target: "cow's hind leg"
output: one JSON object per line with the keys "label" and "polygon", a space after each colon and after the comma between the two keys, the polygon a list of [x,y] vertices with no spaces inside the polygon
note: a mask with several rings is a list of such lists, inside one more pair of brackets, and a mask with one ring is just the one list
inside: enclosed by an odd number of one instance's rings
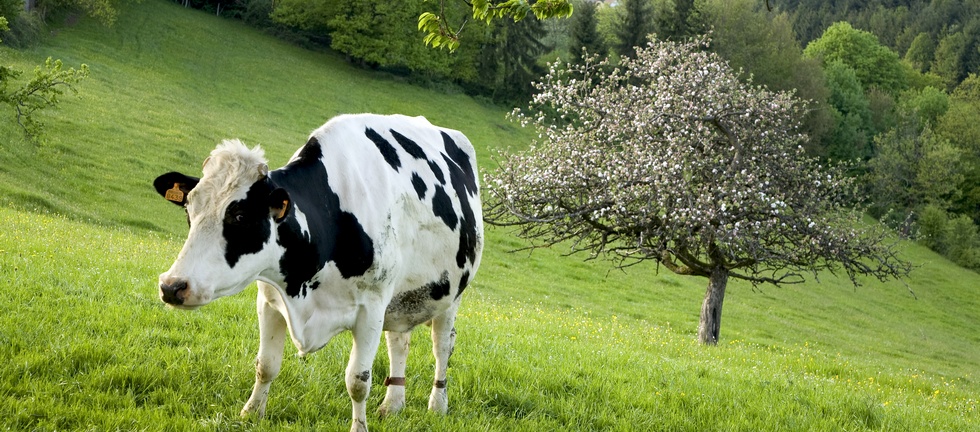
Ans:
{"label": "cow's hind leg", "polygon": [[383,416],[396,413],[404,407],[405,401],[405,386],[406,366],[409,349],[411,332],[397,332],[387,331],[385,333],[389,359],[389,375],[385,382],[387,387],[385,397],[379,409],[379,414]]}
{"label": "cow's hind leg", "polygon": [[433,344],[433,352],[435,359],[435,373],[433,386],[429,401],[429,409],[438,413],[445,414],[448,410],[447,377],[448,362],[453,350],[455,341],[455,330],[454,325],[459,302],[455,302],[448,310],[441,315],[433,318],[432,323],[431,335]]}
{"label": "cow's hind leg", "polygon": [[353,344],[345,376],[346,387],[352,402],[352,432],[367,432],[366,407],[366,402],[370,389],[372,380],[371,373],[373,362],[380,344],[384,311],[384,307],[366,307],[361,309],[353,329]]}
{"label": "cow's hind leg", "polygon": [[259,350],[256,360],[256,377],[252,393],[241,412],[242,416],[256,414],[261,417],[265,412],[269,389],[272,382],[279,373],[283,356],[284,345],[287,334],[287,325],[284,318],[273,305],[274,302],[280,301],[278,292],[274,288],[263,282],[258,282],[257,308],[260,336]]}

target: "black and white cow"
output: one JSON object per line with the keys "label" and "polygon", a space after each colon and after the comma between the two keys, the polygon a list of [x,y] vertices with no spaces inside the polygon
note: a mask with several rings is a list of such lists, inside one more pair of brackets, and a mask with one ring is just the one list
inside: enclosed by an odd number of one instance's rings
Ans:
{"label": "black and white cow", "polygon": [[441,414],[447,411],[446,372],[455,337],[454,323],[461,296],[479,268],[483,244],[483,225],[474,149],[466,137],[459,132],[434,126],[422,117],[363,115],[337,116],[312,133],[307,143],[281,168],[270,172],[260,147],[249,149],[237,140],[224,141],[211,152],[200,179],[173,172],[158,177],[153,184],[163,197],[185,208],[190,226],[187,240],[171,268],[159,277],[160,298],[174,307],[192,309],[241,291],[253,281],[258,281],[257,308],[261,338],[256,364],[256,382],[241,415],[264,414],[269,388],[280,369],[287,331],[301,356],[317,351],[344,329],[353,332],[353,344],[346,372],[346,386],[353,404],[353,430],[367,430],[365,404],[372,380],[371,369],[384,330],[391,362],[386,396],[379,410],[381,414],[398,412],[404,405],[404,381],[410,331],[419,324],[430,322],[436,372],[428,408]]}

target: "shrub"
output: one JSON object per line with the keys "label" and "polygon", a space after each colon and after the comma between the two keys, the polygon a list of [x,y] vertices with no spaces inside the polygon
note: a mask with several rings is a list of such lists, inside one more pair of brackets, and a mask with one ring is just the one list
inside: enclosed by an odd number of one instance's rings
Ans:
{"label": "shrub", "polygon": [[927,205],[921,210],[918,221],[918,241],[925,246],[941,254],[945,254],[948,249],[948,217],[945,211],[934,205]]}
{"label": "shrub", "polygon": [[958,265],[968,268],[975,269],[980,269],[980,250],[978,242],[978,232],[977,227],[969,216],[961,215],[949,221],[947,230],[948,232],[947,244],[948,246],[947,257]]}
{"label": "shrub", "polygon": [[[5,15],[8,13],[4,4],[10,0],[0,0],[0,14],[8,18],[9,31],[2,32],[2,40],[4,44],[15,48],[25,48],[38,44],[43,37],[45,25],[43,19],[35,12],[22,12],[19,10],[14,12],[10,15]],[[18,8],[23,8],[23,3],[17,1]]]}

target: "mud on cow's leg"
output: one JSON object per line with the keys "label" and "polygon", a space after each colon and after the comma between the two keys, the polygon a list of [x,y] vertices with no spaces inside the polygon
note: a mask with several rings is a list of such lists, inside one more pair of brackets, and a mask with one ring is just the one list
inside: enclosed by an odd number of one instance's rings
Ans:
{"label": "mud on cow's leg", "polygon": [[429,401],[429,409],[438,413],[445,414],[448,410],[447,373],[449,359],[454,347],[455,339],[455,331],[454,324],[459,303],[457,302],[441,315],[433,318],[432,323],[431,335],[433,344],[433,352],[435,359],[435,373],[433,385]]}
{"label": "mud on cow's leg", "polygon": [[366,403],[372,383],[371,373],[373,362],[379,346],[383,320],[384,308],[367,308],[362,309],[352,330],[353,336],[353,344],[345,376],[346,386],[352,402],[352,432],[367,432]]}
{"label": "mud on cow's leg", "polygon": [[284,344],[287,336],[287,326],[284,318],[273,304],[279,300],[279,295],[274,288],[262,282],[258,282],[257,308],[260,336],[259,349],[255,364],[256,368],[256,374],[255,383],[251,395],[242,410],[240,415],[245,416],[252,414],[263,416],[265,412],[269,389],[272,382],[279,373],[283,357]]}
{"label": "mud on cow's leg", "polygon": [[407,358],[409,350],[411,332],[406,332],[402,333],[398,332],[387,331],[385,334],[389,357],[389,374],[385,382],[387,388],[385,397],[378,411],[379,415],[383,416],[397,413],[404,407],[405,401],[405,382]]}

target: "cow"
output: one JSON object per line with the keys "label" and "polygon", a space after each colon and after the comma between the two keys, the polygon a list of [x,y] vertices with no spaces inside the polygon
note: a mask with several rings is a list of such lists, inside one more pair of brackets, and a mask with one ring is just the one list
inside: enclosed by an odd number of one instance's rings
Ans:
{"label": "cow", "polygon": [[270,171],[261,147],[248,148],[238,140],[224,140],[206,158],[200,179],[172,171],[155,178],[154,187],[166,200],[185,208],[189,226],[188,237],[170,269],[159,276],[160,300],[178,309],[196,309],[220,297],[235,295],[257,280],[257,309],[260,337],[253,390],[241,414],[264,416],[270,385],[280,371],[287,331],[300,357],[315,352],[344,330],[352,331],[353,344],[345,374],[346,388],[352,402],[352,431],[367,431],[365,405],[372,382],[371,369],[384,330],[390,361],[386,395],[378,411],[381,416],[399,411],[405,403],[405,372],[411,329],[423,323],[430,325],[436,371],[428,407],[437,414],[447,412],[447,366],[455,341],[455,320],[462,295],[479,268],[483,245],[483,224],[474,148],[461,132],[432,125],[423,116],[339,115],[314,131],[283,168]]}

